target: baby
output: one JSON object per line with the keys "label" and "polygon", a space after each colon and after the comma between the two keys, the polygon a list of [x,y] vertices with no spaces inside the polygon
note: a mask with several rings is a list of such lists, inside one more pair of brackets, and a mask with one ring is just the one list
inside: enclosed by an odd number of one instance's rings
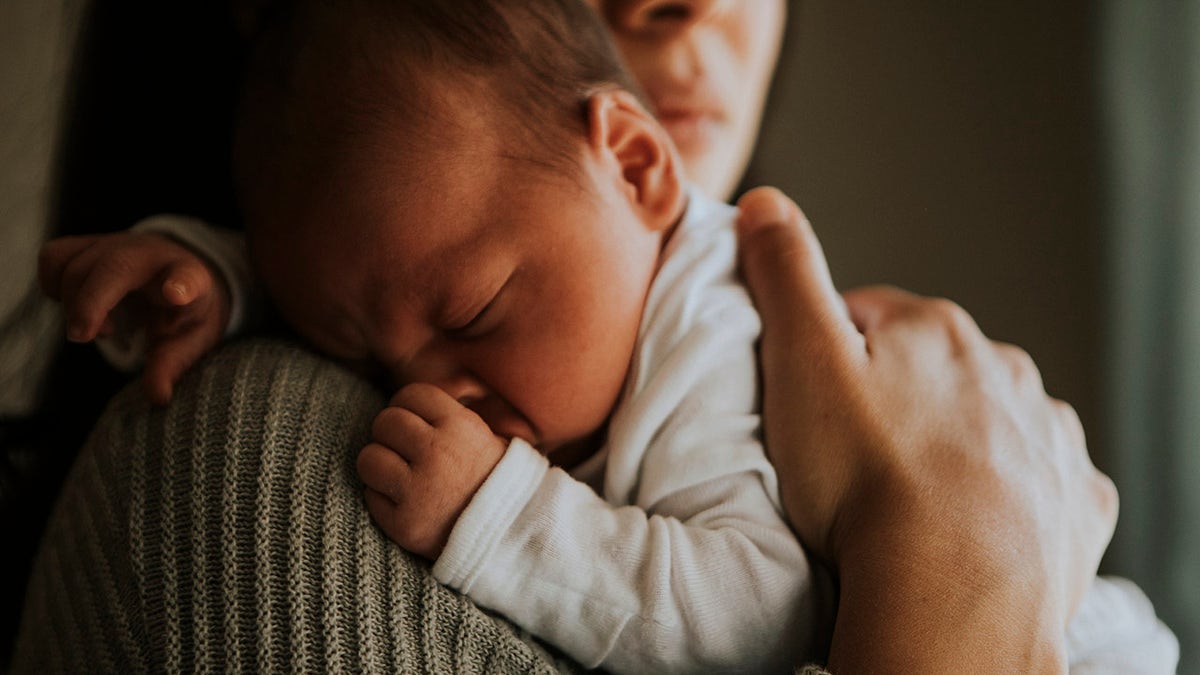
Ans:
{"label": "baby", "polygon": [[[251,259],[270,299],[295,331],[323,352],[401,387],[377,418],[357,464],[374,521],[398,545],[434,561],[435,578],[515,621],[585,665],[621,672],[704,671],[788,672],[793,664],[820,656],[820,628],[832,625],[832,597],[781,517],[774,473],[759,444],[755,348],[759,320],[735,274],[734,210],[687,189],[671,140],[640,103],[596,16],[579,0],[458,1],[315,0],[297,3],[269,20],[251,61],[234,154]],[[164,401],[181,370],[216,343],[240,305],[236,256],[221,252],[210,232],[176,224],[164,228],[191,247],[147,231],[50,243],[43,255],[42,282],[68,305],[70,338],[83,341],[114,331],[108,312],[134,291],[148,301],[151,350],[146,376],[154,397]],[[1099,585],[1086,602],[1108,611],[1109,625],[1068,632],[1072,655],[1161,630],[1152,615],[1128,611],[1142,597],[1126,585]]]}

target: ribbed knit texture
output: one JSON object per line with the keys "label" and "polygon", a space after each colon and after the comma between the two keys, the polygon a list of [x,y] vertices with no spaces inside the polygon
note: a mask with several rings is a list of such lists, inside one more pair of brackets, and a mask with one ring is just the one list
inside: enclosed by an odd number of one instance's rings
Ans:
{"label": "ribbed knit texture", "polygon": [[13,668],[17,673],[162,671],[524,673],[575,669],[514,627],[433,581],[428,565],[402,551],[369,522],[353,463],[385,398],[366,383],[327,361],[279,341],[251,340],[218,351],[184,380],[169,408],[151,408],[134,385],[115,399],[78,459],[54,513],[31,577]]}

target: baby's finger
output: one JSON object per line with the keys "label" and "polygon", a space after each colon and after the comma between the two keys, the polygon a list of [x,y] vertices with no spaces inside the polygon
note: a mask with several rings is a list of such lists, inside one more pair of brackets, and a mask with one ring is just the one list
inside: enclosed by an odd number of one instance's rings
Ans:
{"label": "baby's finger", "polygon": [[434,427],[442,426],[467,408],[444,390],[433,384],[419,382],[407,385],[398,391],[391,400],[389,405],[408,409]]}
{"label": "baby's finger", "polygon": [[[391,520],[390,515],[392,511],[397,506],[395,502],[385,494],[369,487],[364,490],[364,499],[368,511],[374,520],[382,527]],[[385,532],[391,536],[390,532],[385,527]]]}
{"label": "baby's finger", "polygon": [[143,377],[143,385],[151,401],[159,405],[165,405],[171,401],[174,387],[183,376],[187,369],[193,365],[219,341],[219,337],[204,330],[202,326],[196,326],[189,330],[184,330],[177,334],[162,338],[150,349]]}
{"label": "baby's finger", "polygon": [[95,307],[81,303],[80,294],[81,288],[86,285],[96,266],[105,254],[94,246],[82,250],[67,262],[59,275],[58,295],[63,305],[66,321],[67,339],[76,342],[86,342],[93,339],[114,303],[97,311]]}
{"label": "baby's finger", "polygon": [[94,243],[98,237],[94,236],[59,237],[45,243],[39,252],[37,274],[39,285],[43,292],[52,299],[58,300],[62,299],[61,288],[63,274],[69,262]]}
{"label": "baby's finger", "polygon": [[168,306],[183,306],[214,291],[213,275],[204,262],[194,257],[183,257],[173,263],[161,276],[161,281],[152,297],[156,302],[160,302]]}
{"label": "baby's finger", "polygon": [[94,338],[102,323],[116,305],[127,296],[140,289],[156,277],[162,264],[160,260],[150,257],[136,255],[135,251],[124,249],[101,251],[94,248],[79,255],[69,266],[62,290],[68,317],[68,335],[73,340],[86,341]]}
{"label": "baby's finger", "polygon": [[382,492],[367,487],[364,492],[364,501],[368,512],[372,519],[388,538],[406,548],[411,546],[410,530],[412,525],[412,516],[411,512]]}
{"label": "baby's finger", "polygon": [[427,421],[411,410],[403,407],[389,406],[378,414],[372,423],[372,438],[377,442],[391,449],[409,461],[421,456],[429,445],[429,437],[434,431]]}
{"label": "baby's finger", "polygon": [[386,447],[377,443],[371,443],[363,448],[356,459],[356,469],[360,478],[367,487],[380,493],[395,502],[401,501],[411,477],[411,468],[408,462],[402,457]]}

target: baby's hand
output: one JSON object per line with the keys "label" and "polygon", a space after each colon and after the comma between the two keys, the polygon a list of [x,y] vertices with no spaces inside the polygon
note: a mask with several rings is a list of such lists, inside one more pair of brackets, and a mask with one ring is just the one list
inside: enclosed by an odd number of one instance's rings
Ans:
{"label": "baby's hand", "polygon": [[504,454],[508,443],[494,434],[481,418],[441,389],[431,384],[417,383],[402,388],[374,421],[372,431],[374,442],[366,446],[358,455],[357,470],[366,487],[366,501],[369,512],[384,532],[401,547],[432,560],[440,555],[458,518]]}
{"label": "baby's hand", "polygon": [[136,324],[145,329],[149,345],[143,379],[145,390],[154,403],[169,403],[175,384],[190,365],[219,343],[229,319],[231,301],[222,279],[198,254],[162,234],[138,232],[122,232],[113,234],[59,238],[46,243],[40,251],[38,277],[45,294],[64,303],[68,340],[82,343],[114,334],[113,310],[119,305],[132,314]]}

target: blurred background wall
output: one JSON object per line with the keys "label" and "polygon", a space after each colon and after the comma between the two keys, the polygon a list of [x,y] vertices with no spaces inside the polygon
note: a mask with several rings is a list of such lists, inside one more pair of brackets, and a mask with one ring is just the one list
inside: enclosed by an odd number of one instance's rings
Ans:
{"label": "blurred background wall", "polygon": [[924,294],[950,297],[971,312],[987,335],[1025,347],[1041,367],[1048,391],[1073,403],[1081,414],[1100,462],[1106,458],[1108,432],[1101,406],[1102,259],[1095,78],[1095,11],[1084,1],[980,3],[937,1],[882,3],[865,0],[806,0],[792,4],[788,48],[750,181],[776,184],[796,199],[812,221],[828,255],[835,282],[844,288],[870,283],[890,283]]}
{"label": "blurred background wall", "polygon": [[1112,421],[1111,471],[1122,491],[1122,515],[1110,554],[1112,567],[1139,580],[1156,601],[1161,615],[1175,628],[1183,647],[1179,673],[1200,673],[1200,2],[1167,0],[1107,0],[1101,25],[1100,104],[1104,121],[1106,236],[1104,287],[1107,308],[1105,409]]}

